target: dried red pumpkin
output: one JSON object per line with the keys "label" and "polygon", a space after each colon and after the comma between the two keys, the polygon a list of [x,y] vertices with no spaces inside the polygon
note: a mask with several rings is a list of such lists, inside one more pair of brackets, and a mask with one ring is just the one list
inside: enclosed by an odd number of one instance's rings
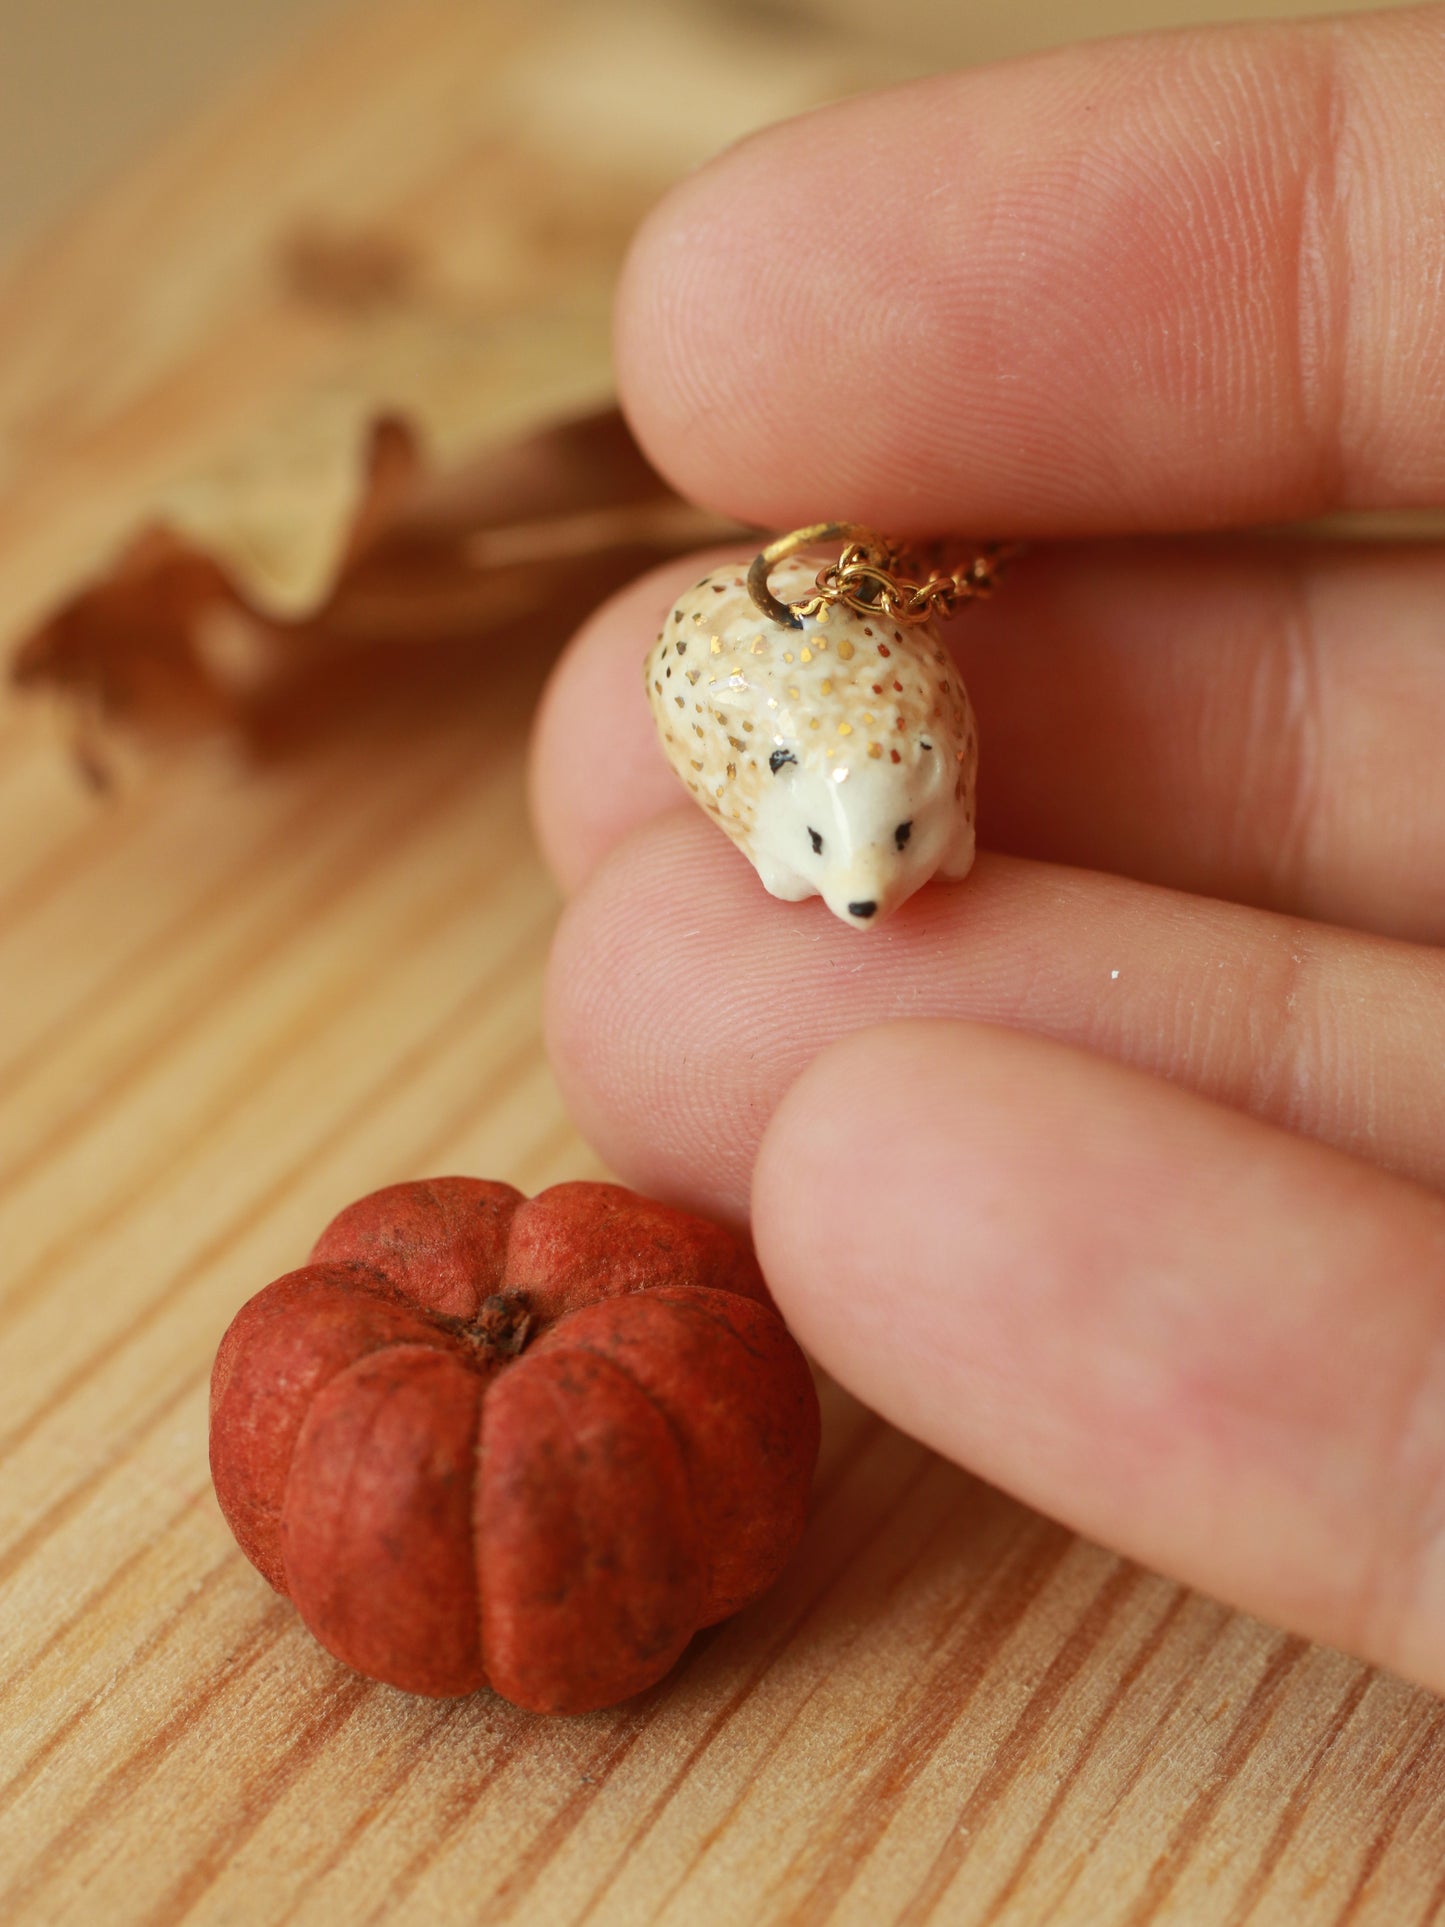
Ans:
{"label": "dried red pumpkin", "polygon": [[445,1697],[487,1685],[532,1710],[579,1713],[621,1701],[662,1677],[696,1630],[734,1613],[771,1585],[800,1536],[819,1437],[817,1398],[803,1357],[772,1305],[757,1265],[721,1228],[605,1183],[562,1183],[529,1200],[506,1184],[449,1178],[390,1186],[347,1207],[324,1232],[305,1267],[274,1281],[242,1307],[220,1344],[211,1383],[211,1467],[220,1505],[242,1549],[330,1652],[361,1672],[415,1692]]}

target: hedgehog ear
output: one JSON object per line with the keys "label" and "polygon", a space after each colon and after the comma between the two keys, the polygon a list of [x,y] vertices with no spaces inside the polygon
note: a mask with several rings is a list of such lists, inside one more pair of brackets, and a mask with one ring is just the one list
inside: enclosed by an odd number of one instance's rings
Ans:
{"label": "hedgehog ear", "polygon": [[797,759],[793,751],[786,748],[774,749],[769,758],[769,767],[775,777],[786,764],[796,764]]}

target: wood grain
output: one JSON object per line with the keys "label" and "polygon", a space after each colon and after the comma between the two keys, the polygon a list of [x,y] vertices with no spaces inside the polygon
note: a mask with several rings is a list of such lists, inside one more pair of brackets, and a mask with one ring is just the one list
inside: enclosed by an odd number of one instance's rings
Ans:
{"label": "wood grain", "polygon": [[[212,1501],[205,1463],[205,1381],[217,1338],[240,1300],[297,1259],[341,1202],[383,1181],[454,1168],[504,1177],[528,1189],[597,1169],[563,1114],[540,1044],[538,987],[556,902],[529,843],[523,799],[524,734],[550,641],[536,636],[401,674],[379,667],[313,705],[259,764],[216,742],[148,765],[114,801],[88,797],[34,710],[0,711],[0,1383],[0,1921],[19,1922],[955,1923],[1416,1923],[1445,1912],[1445,1723],[1430,1696],[1252,1622],[1114,1558],[951,1469],[825,1387],[826,1443],[807,1541],[772,1598],[697,1642],[667,1685],[615,1713],[548,1723],[484,1695],[452,1705],[413,1700],[341,1672],[237,1553]],[[349,19],[266,83],[178,135],[79,214],[0,287],[0,614],[10,626],[127,511],[137,492],[327,365],[351,323],[312,312],[277,281],[275,254],[298,211],[339,226],[384,214],[420,237],[438,287],[466,279],[478,311],[518,313],[539,255],[513,267],[485,245],[485,196],[522,101],[567,101],[591,26],[573,14],[399,2]],[[834,84],[805,30],[700,14],[697,33],[775,34],[793,95]],[[574,255],[585,309],[615,257],[583,226],[548,241],[554,289]],[[608,205],[641,204],[657,186],[619,125]],[[614,89],[582,143],[595,158],[627,96]],[[639,34],[654,16],[617,7],[612,31]],[[655,79],[689,47],[649,42]]]}

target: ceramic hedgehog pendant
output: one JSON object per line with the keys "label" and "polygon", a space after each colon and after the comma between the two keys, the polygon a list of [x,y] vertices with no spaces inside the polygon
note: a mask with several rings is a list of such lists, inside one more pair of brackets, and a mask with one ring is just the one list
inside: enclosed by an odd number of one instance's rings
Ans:
{"label": "ceramic hedgehog pendant", "polygon": [[[791,901],[819,894],[836,915],[854,927],[873,928],[930,879],[965,877],[974,860],[977,735],[973,713],[953,659],[930,623],[905,625],[887,615],[827,602],[785,626],[760,612],[743,570],[731,565],[706,575],[672,610],[645,664],[647,691],[665,754],[686,787],[748,857],[770,894]],[[788,558],[771,569],[772,585],[781,603],[805,602],[815,585],[816,565]]]}

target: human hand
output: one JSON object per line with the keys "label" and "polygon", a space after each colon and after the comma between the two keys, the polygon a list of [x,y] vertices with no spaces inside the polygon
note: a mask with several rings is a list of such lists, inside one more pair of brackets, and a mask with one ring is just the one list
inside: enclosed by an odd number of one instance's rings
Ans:
{"label": "human hand", "polygon": [[532,778],[541,839],[572,900],[555,943],[548,1000],[553,1059],[579,1124],[629,1182],[751,1225],[779,1303],[802,1340],[845,1385],[906,1430],[1079,1529],[1236,1603],[1445,1688],[1445,958],[1445,558],[1440,548],[1177,534],[1358,507],[1445,503],[1445,8],[1298,27],[1232,29],[1100,44],[846,103],[755,137],[676,189],[640,234],[620,298],[623,395],[645,445],[680,488],[722,509],[779,529],[837,515],[899,535],[941,531],[1059,538],[949,631],[981,721],[981,859],[967,883],[929,886],[876,932],[847,930],[819,903],[779,904],[677,787],[652,738],[639,665],[669,603],[704,567],[697,558],[655,573],[601,610],[558,668],[539,722]]}

